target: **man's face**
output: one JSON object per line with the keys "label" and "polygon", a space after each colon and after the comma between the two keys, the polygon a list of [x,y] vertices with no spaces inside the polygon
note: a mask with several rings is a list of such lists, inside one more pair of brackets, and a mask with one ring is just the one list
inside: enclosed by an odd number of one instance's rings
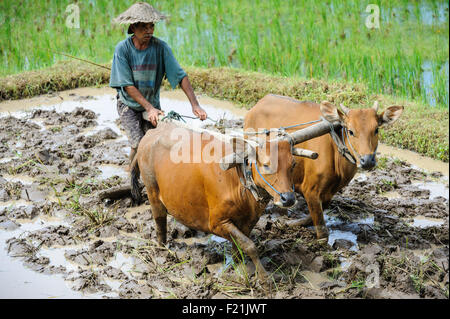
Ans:
{"label": "man's face", "polygon": [[154,28],[154,23],[139,23],[132,28],[134,32],[135,37],[141,42],[148,42],[151,38],[153,36]]}

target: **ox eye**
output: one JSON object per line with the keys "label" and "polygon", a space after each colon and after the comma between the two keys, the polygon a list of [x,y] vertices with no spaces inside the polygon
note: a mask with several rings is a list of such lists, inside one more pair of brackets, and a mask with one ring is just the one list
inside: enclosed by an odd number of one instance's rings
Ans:
{"label": "ox eye", "polygon": [[348,130],[349,134],[352,136],[354,136],[354,132],[352,130]]}
{"label": "ox eye", "polygon": [[291,166],[290,169],[292,171],[293,171],[296,165],[296,162],[294,161]]}
{"label": "ox eye", "polygon": [[375,135],[379,134],[378,133],[378,128],[376,128],[374,132]]}

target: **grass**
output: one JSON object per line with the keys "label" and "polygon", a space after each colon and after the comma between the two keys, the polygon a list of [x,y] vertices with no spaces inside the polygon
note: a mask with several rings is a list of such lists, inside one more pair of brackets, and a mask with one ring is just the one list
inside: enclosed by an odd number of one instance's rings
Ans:
{"label": "grass", "polygon": [[[61,192],[58,192],[54,186],[57,182],[53,180],[42,181],[53,189],[55,197],[57,198],[59,206],[67,209],[73,214],[89,219],[89,227],[92,231],[109,224],[115,220],[117,205],[111,208],[106,208],[102,205],[98,205],[90,207],[85,207],[80,201],[81,196],[91,194],[93,191],[114,186],[114,184],[109,185],[95,180],[88,179],[78,182],[75,177],[71,176],[63,181],[64,187]],[[64,205],[62,201],[62,200],[64,200]]]}
{"label": "grass", "polygon": [[[151,265],[157,269],[161,274],[168,273],[174,269],[188,263],[192,262],[192,258],[180,259],[177,254],[166,246],[159,245],[156,241],[152,240],[148,240],[146,245],[137,248],[133,250],[133,255],[137,256],[140,259],[145,263]],[[162,264],[155,259],[157,255],[157,250],[167,252],[167,258],[166,263]]]}
{"label": "grass", "polygon": [[334,255],[329,252],[322,252],[321,254],[323,257],[323,262],[327,269],[329,268],[333,268],[331,269],[338,267],[340,264],[340,262],[337,256]]}
{"label": "grass", "polygon": [[[245,261],[244,253],[242,249],[236,240],[232,236],[232,239],[236,247],[237,251],[234,251],[233,262],[231,263],[234,270],[238,277],[238,281],[245,287],[251,290],[255,288],[256,281],[257,277],[256,278],[257,273],[255,271],[255,276],[251,277],[248,271]],[[225,263],[225,257],[224,260]]]}
{"label": "grass", "polygon": [[[169,20],[156,24],[155,35],[170,44],[180,64],[203,67],[231,67],[289,77],[298,77],[364,83],[371,94],[389,94],[446,108],[449,100],[448,81],[448,67],[449,43],[448,4],[444,1],[430,1],[382,0],[372,1],[380,7],[380,29],[368,29],[365,23],[368,16],[365,2],[348,0],[313,1],[277,0],[222,1],[214,0],[189,0],[185,1],[167,0],[152,3],[156,8],[170,16]],[[66,57],[53,53],[60,51],[82,58],[87,58],[99,63],[110,63],[116,44],[126,37],[127,26],[113,25],[110,21],[133,4],[135,0],[82,0],[76,2],[79,8],[80,28],[69,28],[66,23],[70,13],[65,10],[72,2],[52,0],[1,1],[0,6],[0,76],[49,67],[58,61],[68,61]]]}
{"label": "grass", "polygon": [[90,222],[89,227],[91,230],[95,230],[111,223],[115,218],[115,214],[111,212],[106,208],[99,206],[95,208],[90,208],[88,209],[81,205],[79,201],[79,196],[81,196],[77,193],[72,195],[72,197],[68,199],[64,207],[70,210],[73,214],[87,218]]}
{"label": "grass", "polygon": [[365,281],[363,280],[355,280],[354,282],[353,280],[350,286],[350,288],[357,288],[359,290],[363,289],[366,285]]}
{"label": "grass", "polygon": [[417,263],[415,263],[403,252],[398,256],[385,256],[383,255],[378,258],[382,265],[382,269],[381,274],[382,278],[388,281],[392,280],[397,274],[402,273],[408,276],[415,291],[423,297],[425,286],[430,285],[442,291],[448,296],[448,285],[442,286],[432,278],[437,274],[441,276],[445,275],[445,270],[437,265],[432,259],[430,255],[426,256]]}
{"label": "grass", "polygon": [[0,100],[18,99],[73,88],[99,85],[104,84],[109,82],[109,71],[98,67],[92,68],[92,66],[85,63],[76,63],[60,62],[50,67],[40,71],[30,71],[15,75],[7,76],[0,79]]}

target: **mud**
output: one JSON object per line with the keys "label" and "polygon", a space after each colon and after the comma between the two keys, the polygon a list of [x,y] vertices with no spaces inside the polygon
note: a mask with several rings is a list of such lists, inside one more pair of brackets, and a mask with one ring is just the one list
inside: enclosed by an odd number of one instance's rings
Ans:
{"label": "mud", "polygon": [[[94,112],[98,98],[73,94],[74,103],[69,110],[40,108],[0,115],[0,250],[0,277],[6,288],[0,288],[2,297],[40,297],[44,296],[78,298],[382,298],[448,298],[448,255],[449,233],[448,179],[441,172],[423,171],[399,159],[382,157],[376,170],[358,173],[349,186],[335,196],[325,214],[330,236],[328,243],[318,242],[311,227],[292,226],[293,222],[307,215],[307,204],[299,194],[297,206],[287,211],[275,209],[270,204],[249,237],[255,242],[264,266],[271,272],[274,283],[271,291],[264,290],[255,279],[253,263],[245,256],[231,257],[231,244],[226,240],[187,228],[169,216],[168,223],[168,244],[164,247],[158,246],[149,202],[134,208],[130,199],[100,200],[99,193],[112,187],[129,183],[126,170],[129,147],[113,116]],[[208,124],[220,130],[229,127],[242,128],[242,118],[236,117]],[[20,282],[21,274],[30,271],[44,277],[30,279],[31,291],[26,292]],[[22,268],[6,266],[19,261]],[[112,105],[111,96],[103,99]],[[2,271],[5,267],[15,270]]]}

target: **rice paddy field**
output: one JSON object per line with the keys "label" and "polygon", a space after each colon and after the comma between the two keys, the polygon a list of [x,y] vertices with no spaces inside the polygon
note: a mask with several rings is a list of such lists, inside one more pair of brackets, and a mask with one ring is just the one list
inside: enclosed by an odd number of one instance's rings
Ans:
{"label": "rice paddy field", "polygon": [[[352,108],[367,108],[379,101],[378,116],[392,104],[405,107],[401,117],[392,125],[382,125],[379,134],[378,165],[370,170],[359,169],[354,178],[329,201],[323,215],[330,237],[317,241],[314,226],[307,226],[310,205],[300,193],[289,210],[268,205],[249,235],[271,279],[270,287],[264,287],[256,279],[254,265],[241,249],[233,259],[231,242],[218,236],[189,228],[169,215],[167,222],[167,245],[159,245],[152,207],[143,188],[143,203],[134,203],[130,197],[129,162],[130,144],[120,124],[115,89],[108,87],[114,47],[127,36],[128,25],[115,25],[111,21],[138,0],[0,0],[0,298],[84,298],[227,299],[231,298],[318,299],[449,299],[449,4],[445,1],[370,0],[366,1],[338,0],[154,0],[148,2],[169,18],[156,24],[154,35],[168,43],[187,75],[209,119],[203,122],[187,117],[187,124],[220,132],[227,129],[242,131],[245,113],[267,94],[281,95],[302,101],[327,102]],[[181,89],[171,90],[167,81],[162,81],[161,109],[185,114],[191,107]],[[186,208],[195,207],[182,189],[177,195],[186,200]],[[199,189],[209,193],[207,182]],[[179,311],[178,307],[166,307],[166,311]],[[178,176],[170,175],[172,182],[178,182]]]}
{"label": "rice paddy field", "polygon": [[[449,20],[448,1],[370,1],[379,7],[379,28],[367,28],[367,22],[375,12],[368,9],[366,1],[287,1],[273,0],[183,1],[169,0],[151,2],[160,11],[169,15],[169,20],[157,24],[154,34],[170,44],[181,64],[185,66],[210,67],[225,66],[278,75],[362,83],[366,85],[369,93],[380,93],[403,97],[423,103],[432,107],[448,109],[449,99],[448,79],[449,53]],[[17,1],[1,1],[0,6],[0,76],[48,67],[60,60],[69,59],[52,51],[63,52],[100,63],[107,63],[111,61],[115,45],[126,36],[126,26],[112,25],[111,20],[130,6],[134,1],[102,0],[76,1],[79,14],[79,26],[73,23],[73,1],[40,0],[34,1]]]}

